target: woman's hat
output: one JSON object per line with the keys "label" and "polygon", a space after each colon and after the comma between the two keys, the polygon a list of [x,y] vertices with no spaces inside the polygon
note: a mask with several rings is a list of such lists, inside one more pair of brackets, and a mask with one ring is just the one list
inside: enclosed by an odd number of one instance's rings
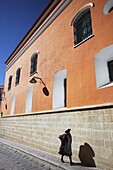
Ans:
{"label": "woman's hat", "polygon": [[70,129],[68,129],[64,132],[67,133],[68,133],[72,130]]}

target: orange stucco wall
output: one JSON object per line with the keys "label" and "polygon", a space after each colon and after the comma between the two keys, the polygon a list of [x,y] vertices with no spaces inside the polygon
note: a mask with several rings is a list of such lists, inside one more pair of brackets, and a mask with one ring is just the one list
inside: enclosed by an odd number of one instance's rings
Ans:
{"label": "orange stucco wall", "polygon": [[[10,69],[6,71],[5,84],[5,88],[7,107],[6,111],[5,106],[3,111],[5,115],[10,114],[11,102],[13,94],[16,94],[15,114],[20,114],[25,112],[26,94],[28,87],[34,86],[33,97],[33,104],[32,111],[51,110],[52,108],[52,95],[53,83],[54,75],[59,71],[65,69],[67,70],[67,108],[74,107],[90,105],[102,104],[109,103],[113,103],[113,92],[112,94],[113,86],[110,87],[99,89],[96,88],[96,83],[94,63],[94,57],[96,53],[107,46],[113,44],[113,35],[112,31],[113,25],[113,11],[107,15],[103,15],[103,8],[106,0],[92,0],[95,5],[91,10],[92,26],[94,37],[93,37],[80,45],[74,49],[74,41],[73,26],[70,26],[71,21],[76,12],[85,4],[89,3],[89,0],[83,0],[79,1],[77,0],[73,0],[65,9],[54,21],[40,36],[22,55],[11,67]],[[49,91],[49,96],[45,96],[42,92],[42,84],[38,83],[34,84],[30,84],[29,81],[32,77],[30,77],[30,59],[34,52],[38,51],[38,76],[42,78],[47,87]],[[16,69],[21,66],[21,72],[20,81],[19,85],[15,86]],[[12,86],[10,91],[7,90],[8,80],[11,73],[13,76]]]}

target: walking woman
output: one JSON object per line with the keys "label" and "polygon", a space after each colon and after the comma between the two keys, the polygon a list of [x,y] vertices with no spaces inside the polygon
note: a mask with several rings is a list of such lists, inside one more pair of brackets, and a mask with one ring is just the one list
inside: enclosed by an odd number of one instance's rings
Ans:
{"label": "walking woman", "polygon": [[64,158],[63,160],[64,156],[68,156],[70,161],[70,165],[74,165],[74,163],[72,161],[72,147],[71,146],[72,142],[72,138],[71,133],[70,134],[71,129],[67,129],[64,134],[59,136],[59,137],[61,141],[61,145],[59,151],[60,156],[61,154],[61,162],[65,163],[64,162]]}

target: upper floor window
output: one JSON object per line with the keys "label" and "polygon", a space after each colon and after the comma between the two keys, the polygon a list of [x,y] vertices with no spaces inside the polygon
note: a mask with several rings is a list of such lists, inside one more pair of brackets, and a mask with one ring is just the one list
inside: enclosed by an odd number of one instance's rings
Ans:
{"label": "upper floor window", "polygon": [[85,10],[80,13],[76,18],[73,24],[74,26],[74,44],[76,45],[84,41],[89,38],[92,34],[92,26],[91,17],[90,8],[89,8]]}
{"label": "upper floor window", "polygon": [[105,4],[103,9],[103,13],[106,15],[112,11],[113,11],[113,0],[107,0]]}
{"label": "upper floor window", "polygon": [[19,67],[16,72],[16,78],[15,85],[19,84],[20,78],[20,73],[21,69]]}
{"label": "upper floor window", "polygon": [[37,62],[38,54],[37,53],[35,54],[31,57],[31,63],[30,74],[32,74],[36,72],[37,70]]}
{"label": "upper floor window", "polygon": [[102,49],[95,55],[94,60],[95,67],[96,79],[96,84],[97,88],[105,88],[103,87],[113,86],[113,44],[111,45],[106,47]]}
{"label": "upper floor window", "polygon": [[112,10],[113,12],[113,7],[111,7],[108,12],[109,14]]}
{"label": "upper floor window", "polygon": [[12,76],[9,77],[8,86],[8,90],[12,89],[11,88],[12,80]]}

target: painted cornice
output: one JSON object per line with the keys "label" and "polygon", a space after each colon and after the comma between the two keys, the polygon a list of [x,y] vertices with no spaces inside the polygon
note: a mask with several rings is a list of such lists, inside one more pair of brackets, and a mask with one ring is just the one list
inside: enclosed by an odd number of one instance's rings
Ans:
{"label": "painted cornice", "polygon": [[15,58],[15,56],[21,49],[31,37],[37,30],[48,17],[51,13],[61,1],[62,0],[57,0],[53,1],[55,0],[50,0],[50,1],[46,7],[42,12],[38,18],[30,29],[20,42],[12,53],[8,58],[5,63],[7,65],[8,65],[10,61],[11,61],[14,56]]}
{"label": "painted cornice", "polygon": [[12,59],[6,67],[6,71],[19,59],[22,55],[33,43],[47,28],[62,12],[70,3],[72,0],[64,0],[61,4],[55,11],[41,27],[29,40],[20,51],[16,54],[14,58],[12,58]]}

